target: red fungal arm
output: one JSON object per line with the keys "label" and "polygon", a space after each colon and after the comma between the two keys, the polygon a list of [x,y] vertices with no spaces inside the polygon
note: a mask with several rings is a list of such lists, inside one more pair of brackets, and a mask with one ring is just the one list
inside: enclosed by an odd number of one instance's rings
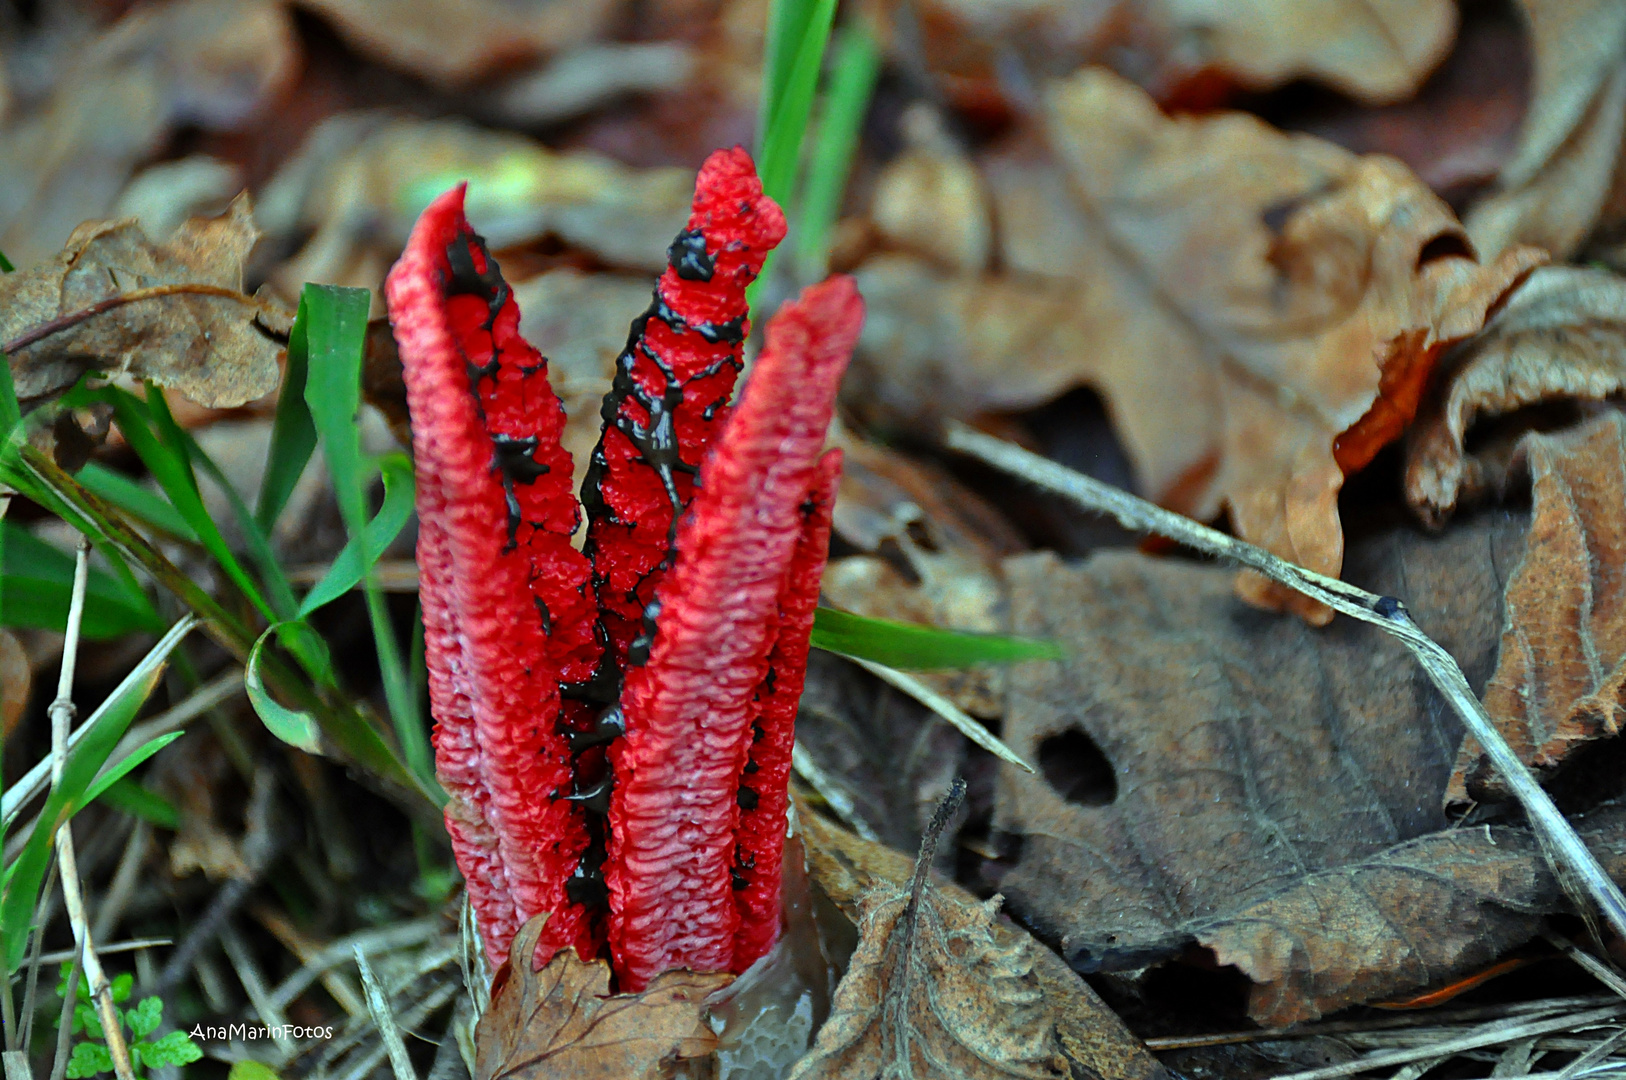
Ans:
{"label": "red fungal arm", "polygon": [[[659,588],[661,611],[649,663],[629,670],[621,699],[627,734],[611,750],[617,784],[611,802],[612,841],[604,872],[611,903],[609,935],[613,962],[624,990],[639,990],[663,970],[734,970],[742,920],[733,889],[741,816],[739,800],[762,688],[774,649],[805,663],[806,627],[798,626],[780,642],[780,602],[806,603],[809,553],[788,596],[786,586],[804,532],[803,503],[830,483],[818,464],[838,385],[863,322],[863,304],[851,279],[839,276],[808,290],[776,315],[746,392],[701,471],[700,492],[679,531],[676,564]],[[788,757],[788,725],[770,719]],[[802,671],[787,664],[776,676],[800,683]],[[754,927],[746,936],[755,943],[765,935]],[[763,904],[755,905],[751,918],[761,919]]]}
{"label": "red fungal arm", "polygon": [[404,370],[413,427],[420,517],[419,563],[438,777],[451,797],[445,818],[492,963],[501,964],[517,927],[539,912],[552,912],[537,959],[567,944],[590,956],[597,950],[590,921],[563,888],[588,840],[581,810],[571,800],[571,756],[558,724],[560,683],[587,679],[598,659],[587,560],[568,543],[580,514],[570,489],[571,461],[558,442],[565,415],[546,378],[546,362],[518,333],[519,311],[496,264],[463,216],[463,188],[442,194],[422,215],[385,288]]}
{"label": "red fungal arm", "polygon": [[587,552],[592,561],[608,660],[597,689],[612,703],[630,652],[641,663],[648,646],[632,647],[643,631],[643,615],[670,565],[674,523],[693,495],[694,476],[716,431],[721,429],[740,366],[741,348],[749,333],[745,289],[759,273],[767,253],[784,237],[787,224],[778,206],[764,195],[749,154],[738,147],[713,153],[700,169],[689,222],[668,250],[669,266],[657,283],[651,307],[633,323],[627,346],[618,360],[614,384],[603,405],[605,429],[590,463],[581,494],[588,518]]}
{"label": "red fungal arm", "polygon": [[803,527],[778,598],[778,634],[768,660],[767,673],[756,694],[760,711],[754,723],[737,801],[740,808],[732,886],[740,920],[734,946],[733,972],[740,973],[771,948],[779,932],[782,865],[795,720],[804,685],[811,632],[828,551],[834,501],[843,463],[840,450],[830,449],[820,458],[809,494],[799,508]]}

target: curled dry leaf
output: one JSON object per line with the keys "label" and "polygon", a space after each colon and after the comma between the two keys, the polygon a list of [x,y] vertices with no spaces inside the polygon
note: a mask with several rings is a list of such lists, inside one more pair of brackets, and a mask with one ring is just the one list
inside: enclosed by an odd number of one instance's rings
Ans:
{"label": "curled dry leaf", "polygon": [[[1569,905],[1533,837],[1524,829],[1488,826],[1435,832],[1348,865],[1302,876],[1255,902],[1190,928],[1193,939],[1212,950],[1220,964],[1234,964],[1253,981],[1248,1013],[1261,1024],[1274,1027],[1312,1019],[1359,1002],[1381,1000],[1458,981],[1535,936],[1547,914],[1567,910]],[[1617,881],[1626,878],[1626,812],[1616,804],[1574,823],[1605,869]]]}
{"label": "curled dry leaf", "polygon": [[[1626,416],[1611,411],[1578,428],[1551,435],[1529,434],[1519,445],[1532,477],[1533,509],[1527,548],[1507,581],[1505,620],[1497,667],[1483,695],[1486,710],[1520,758],[1540,770],[1557,767],[1586,742],[1619,734],[1626,719]],[[1500,792],[1476,741],[1467,739],[1452,776],[1448,796],[1453,802]]]}
{"label": "curled dry leaf", "polygon": [[[1040,197],[1045,214],[1014,226],[1050,230],[1064,240],[1017,245],[1066,272],[1066,278],[1003,281],[1003,288],[966,278],[940,280],[890,261],[859,274],[873,313],[866,334],[875,391],[885,403],[904,410],[914,400],[947,400],[950,407],[1009,407],[1041,401],[1074,384],[1100,388],[1136,468],[1139,486],[1163,504],[1204,519],[1227,507],[1238,534],[1306,567],[1336,576],[1344,551],[1336,500],[1344,481],[1408,424],[1439,352],[1480,329],[1487,312],[1544,255],[1531,248],[1513,248],[1489,266],[1477,263],[1452,212],[1397,161],[1379,156],[1360,158],[1311,137],[1285,135],[1247,115],[1167,118],[1133,85],[1092,69],[1053,86],[1047,97],[1048,132],[1066,166],[1071,205]],[[1331,612],[1245,574],[1243,592],[1251,600],[1289,606],[1323,623]]]}
{"label": "curled dry leaf", "polygon": [[242,294],[243,264],[259,236],[244,194],[220,218],[188,220],[162,245],[149,241],[134,220],[86,223],[76,229],[55,261],[0,277],[0,345],[9,356],[19,400],[33,403],[66,390],[87,370],[151,379],[207,407],[232,407],[262,396],[277,386],[279,345],[271,327],[286,328],[287,313],[267,301]]}
{"label": "curled dry leaf", "polygon": [[1541,267],[1516,287],[1482,332],[1455,349],[1442,362],[1438,389],[1432,392],[1407,435],[1405,488],[1408,502],[1430,525],[1442,526],[1460,500],[1498,490],[1504,482],[1510,446],[1501,441],[1470,455],[1464,443],[1473,424],[1529,406],[1558,401],[1597,401],[1626,389],[1626,279],[1604,271],[1567,267]]}
{"label": "curled dry leaf", "polygon": [[[810,1053],[791,1074],[794,1080],[874,1078],[1095,1076],[1103,1080],[1165,1080],[1166,1073],[1096,995],[1051,952],[997,912],[997,902],[981,903],[956,885],[916,876],[919,864],[896,850],[858,838],[799,806],[798,819],[814,880],[860,928],[860,943],[834,1000],[834,1010]],[[911,1073],[897,1055],[898,1038],[906,1024]]]}
{"label": "curled dry leaf", "polygon": [[1495,193],[1468,214],[1467,225],[1475,244],[1488,256],[1518,242],[1545,246],[1557,259],[1572,255],[1603,218],[1619,221],[1626,209],[1614,188],[1626,133],[1626,7],[1612,0],[1519,0],[1530,34],[1534,65],[1533,96],[1514,157],[1502,168]]}
{"label": "curled dry leaf", "polygon": [[172,132],[182,125],[222,130],[236,127],[276,97],[297,76],[298,48],[292,20],[282,4],[269,0],[184,0],[139,6],[90,41],[76,46],[41,106],[0,127],[0,247],[19,268],[50,258],[75,226],[89,217],[107,216],[134,167],[163,149]]}
{"label": "curled dry leaf", "polygon": [[447,88],[459,87],[501,68],[525,62],[595,36],[620,6],[617,0],[298,0],[298,5],[323,15],[355,48]]}
{"label": "curled dry leaf", "polygon": [[[1009,746],[1042,769],[1036,778],[1001,769],[994,825],[1024,838],[1016,865],[996,883],[1017,913],[1079,970],[1132,970],[1180,954],[1203,927],[1224,921],[1321,873],[1331,875],[1447,826],[1442,799],[1462,729],[1402,646],[1362,624],[1342,619],[1321,630],[1249,610],[1231,597],[1226,569],[1108,551],[1075,568],[1040,553],[1006,560],[1015,632],[1057,640],[1068,660],[1013,668],[1003,734]],[[1349,579],[1366,589],[1403,598],[1417,623],[1457,658],[1474,687],[1482,686],[1495,662],[1503,581],[1521,546],[1525,522],[1500,512],[1464,522],[1440,538],[1401,528],[1362,538],[1350,547]],[[1397,964],[1366,972],[1368,943],[1357,936],[1342,955],[1331,947],[1316,957],[1315,985],[1359,987],[1366,997],[1393,996],[1447,973],[1448,965]],[[1404,903],[1379,898],[1397,913],[1382,946],[1401,956],[1407,939],[1439,932],[1423,906],[1409,922]],[[1313,1015],[1316,1002],[1302,997],[1272,1005],[1273,1014]],[[1226,960],[1251,973],[1255,962],[1233,951]],[[1293,985],[1306,986],[1312,976],[1300,970]],[[1321,932],[1315,923],[1282,932]]]}
{"label": "curled dry leaf", "polygon": [[553,234],[610,264],[657,273],[666,268],[665,251],[688,215],[693,171],[676,168],[633,169],[588,151],[558,153],[523,135],[480,128],[461,120],[420,120],[363,112],[339,114],[323,122],[265,190],[259,217],[270,236],[291,238],[310,230],[310,241],[275,274],[278,287],[290,296],[307,280],[374,288],[399,253],[416,218],[433,197],[460,180],[468,180],[467,211],[494,250]]}
{"label": "curled dry leaf", "polygon": [[[609,994],[610,969],[606,960],[581,961],[573,948],[559,951],[541,971],[506,963],[495,978],[490,1004],[476,1028],[474,1080],[659,1080],[665,1063],[707,1056],[716,1048],[717,1039],[705,1021],[705,998],[733,980],[731,974],[673,971],[657,976],[641,994]],[[533,957],[547,915],[526,922],[515,937],[513,956]]]}

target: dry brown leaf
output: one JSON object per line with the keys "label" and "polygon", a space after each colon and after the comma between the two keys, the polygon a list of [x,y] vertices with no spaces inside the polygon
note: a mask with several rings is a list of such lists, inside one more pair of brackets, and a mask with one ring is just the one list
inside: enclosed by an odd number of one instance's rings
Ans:
{"label": "dry brown leaf", "polygon": [[1456,5],[1446,0],[1312,0],[1284,6],[1271,0],[1231,0],[1219,4],[1196,0],[1142,0],[1143,16],[1178,49],[1181,64],[1189,69],[1214,68],[1252,90],[1270,89],[1300,77],[1318,79],[1369,105],[1397,101],[1412,95],[1450,50],[1458,23]]}
{"label": "dry brown leaf", "polygon": [[[1275,1027],[1312,1019],[1359,1002],[1384,999],[1458,981],[1536,935],[1546,915],[1569,907],[1535,840],[1523,829],[1487,826],[1439,831],[1352,864],[1303,876],[1268,896],[1214,920],[1190,924],[1188,932],[1223,964],[1234,964],[1253,981],[1248,1013],[1260,1024]],[[1608,872],[1618,881],[1626,878],[1626,810],[1615,805],[1574,823]]]}
{"label": "dry brown leaf", "polygon": [[0,341],[10,358],[18,396],[23,402],[38,401],[67,389],[86,369],[150,379],[208,407],[233,407],[267,394],[277,385],[279,345],[267,328],[287,315],[269,302],[242,295],[243,263],[259,237],[246,194],[218,218],[188,220],[162,244],[152,244],[134,221],[85,223],[73,232],[63,252],[51,262],[0,277]]}
{"label": "dry brown leaf", "polygon": [[885,167],[877,179],[870,215],[879,233],[889,241],[923,255],[949,270],[975,274],[986,268],[991,246],[991,225],[983,185],[971,160],[953,137],[946,132],[940,115],[926,104],[916,104],[906,111],[899,124],[908,147]]}
{"label": "dry brown leaf", "polygon": [[616,0],[295,0],[300,6],[321,14],[357,49],[448,88],[460,87],[501,68],[513,66],[596,36],[621,5]]}
{"label": "dry brown leaf", "polygon": [[[1531,243],[1547,248],[1557,259],[1572,255],[1592,231],[1609,204],[1621,202],[1616,187],[1626,129],[1626,7],[1613,0],[1519,0],[1530,34],[1534,65],[1533,97],[1521,132],[1519,148],[1501,172],[1495,193],[1469,213],[1466,223],[1476,245],[1487,257],[1514,243]],[[1616,204],[1609,215],[1618,219],[1626,208]]]}
{"label": "dry brown leaf", "polygon": [[665,249],[686,218],[692,193],[693,173],[679,168],[633,169],[587,151],[556,153],[524,135],[479,128],[462,120],[418,120],[373,113],[345,113],[324,121],[265,190],[259,217],[270,236],[290,238],[312,231],[304,247],[275,273],[278,288],[293,296],[305,280],[374,288],[399,252],[416,217],[431,199],[460,181],[469,181],[468,216],[495,249],[553,234],[610,264],[657,273],[665,267]]}
{"label": "dry brown leaf", "polygon": [[[1318,572],[1337,575],[1344,548],[1336,501],[1344,480],[1404,430],[1439,352],[1478,330],[1488,310],[1544,255],[1530,248],[1512,249],[1491,266],[1477,264],[1450,209],[1393,158],[1355,156],[1311,137],[1284,135],[1248,115],[1166,118],[1140,90],[1105,72],[1091,69],[1056,85],[1048,95],[1049,134],[1065,164],[1074,208],[1053,226],[1054,195],[1040,195],[1013,227],[1054,230],[1071,242],[1015,243],[1068,278],[935,281],[892,260],[859,271],[871,313],[864,334],[874,397],[904,411],[912,399],[992,408],[1031,404],[1081,382],[1100,388],[1136,468],[1140,488],[1164,504],[1205,519],[1228,507],[1238,534]],[[1331,612],[1245,575],[1244,592],[1251,600],[1284,603],[1324,623]]]}
{"label": "dry brown leaf", "polygon": [[[1328,84],[1366,104],[1400,101],[1413,94],[1450,50],[1458,21],[1456,5],[1446,0],[1303,0],[1289,5],[1267,0],[1132,0],[1109,4],[1080,4],[1057,0],[930,0],[921,7],[918,50],[955,103],[972,110],[1014,95],[1009,74],[1018,56],[1040,71],[1067,71],[1087,62],[1111,63],[1160,96],[1184,97],[1184,87],[1198,86],[1197,100],[1209,104],[1226,83],[1263,91],[1302,77]],[[893,7],[876,4],[883,25],[892,21]]]}
{"label": "dry brown leaf", "polygon": [[[952,973],[974,949],[987,957],[1006,985],[998,987],[951,985],[964,975],[935,975],[932,987],[950,1008],[967,1007],[967,998],[984,992],[1012,992],[1015,1014],[984,1020],[974,1037],[1000,1036],[1015,1022],[1030,1040],[1026,1071],[1011,1065],[1009,1053],[977,1062],[963,1072],[915,1071],[916,1077],[1054,1076],[1036,1050],[1057,1044],[1065,1057],[1060,1075],[1093,1076],[1103,1080],[1166,1080],[1167,1074],[1086,983],[1024,931],[951,882],[933,880],[925,897],[926,933],[941,938],[947,929],[950,949],[944,956],[941,940],[931,941],[935,962]],[[916,864],[901,852],[852,835],[798,804],[798,824],[808,855],[808,867],[818,884],[860,928],[863,935],[847,977],[838,989],[833,1012],[808,1058],[799,1064],[792,1077],[848,1077],[909,1076],[907,1072],[882,1072],[875,1053],[881,1034],[869,1021],[877,1007],[891,935],[902,924],[900,904],[907,904]],[[1043,1022],[1033,1018],[1034,1004],[1024,1000],[1035,989]],[[980,969],[971,980],[986,983],[993,972]],[[926,1019],[931,1009],[923,1004],[915,1016]]]}
{"label": "dry brown leaf", "polygon": [[[1131,970],[1181,953],[1199,926],[1228,918],[1299,883],[1305,876],[1369,861],[1393,846],[1446,828],[1442,794],[1461,740],[1461,727],[1403,647],[1362,624],[1342,619],[1321,630],[1250,610],[1234,600],[1226,569],[1108,551],[1074,568],[1045,553],[1006,559],[1015,632],[1058,641],[1069,660],[1013,668],[1003,736],[1012,749],[1042,769],[1036,778],[1001,768],[994,825],[1023,838],[1016,866],[996,882],[1017,913],[1079,970]],[[1458,659],[1473,686],[1483,686],[1495,662],[1503,581],[1521,546],[1525,522],[1499,512],[1467,521],[1438,538],[1401,527],[1352,543],[1347,577],[1364,588],[1403,598],[1417,623]],[[1385,990],[1381,973],[1361,976],[1374,996],[1416,987],[1417,969],[1400,966]],[[1426,921],[1409,928],[1419,936],[1435,932]]]}
{"label": "dry brown leaf", "polygon": [[162,149],[173,131],[182,124],[207,129],[234,129],[276,97],[297,75],[298,48],[292,21],[283,5],[273,0],[181,0],[163,4],[140,5],[97,37],[73,49],[48,97],[32,112],[11,119],[0,131],[0,246],[17,266],[26,268],[53,255],[79,222],[108,215],[134,167]]}
{"label": "dry brown leaf", "polygon": [[0,737],[9,739],[27,706],[32,686],[32,667],[26,651],[10,629],[0,629]]}
{"label": "dry brown leaf", "polygon": [[[1519,445],[1532,477],[1533,509],[1526,551],[1507,581],[1505,619],[1497,667],[1483,695],[1485,709],[1520,758],[1537,769],[1554,769],[1586,742],[1619,734],[1626,716],[1626,416],[1611,412],[1577,428],[1551,435],[1530,434]],[[1453,772],[1447,798],[1460,802],[1500,789],[1487,781],[1488,766],[1476,741],[1468,739]]]}
{"label": "dry brown leaf", "polygon": [[1430,525],[1441,526],[1459,501],[1501,488],[1511,447],[1502,442],[1470,455],[1464,445],[1473,424],[1529,406],[1558,401],[1597,401],[1626,389],[1626,279],[1604,271],[1567,267],[1539,267],[1513,291],[1482,332],[1460,346],[1442,361],[1439,382],[1407,435],[1406,494],[1410,504]]}
{"label": "dry brown leaf", "polygon": [[[664,1062],[708,1056],[718,1042],[705,1020],[705,998],[733,980],[729,973],[666,972],[656,977],[642,993],[609,995],[609,964],[602,960],[583,962],[571,948],[558,953],[539,973],[526,964],[503,966],[494,981],[491,1003],[475,1030],[475,1080],[659,1080]],[[546,915],[528,921],[515,937],[513,956],[533,956]]]}

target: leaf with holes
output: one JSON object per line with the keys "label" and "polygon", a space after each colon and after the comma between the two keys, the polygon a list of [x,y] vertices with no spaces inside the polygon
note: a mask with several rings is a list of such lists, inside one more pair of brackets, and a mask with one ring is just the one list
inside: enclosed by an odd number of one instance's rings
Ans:
{"label": "leaf with holes", "polygon": [[[1082,971],[1130,970],[1178,955],[1208,927],[1316,880],[1333,881],[1388,851],[1445,828],[1444,788],[1461,739],[1461,728],[1401,645],[1347,619],[1320,630],[1253,611],[1231,597],[1228,570],[1118,552],[1070,568],[1050,554],[1008,559],[1014,631],[1059,640],[1069,660],[1014,669],[1003,736],[1015,751],[1042,768],[1037,778],[1002,769],[994,827],[1023,837],[1015,867],[991,882],[1038,934],[1062,942],[1065,959]],[[1404,528],[1375,532],[1352,542],[1347,577],[1364,588],[1404,598],[1418,624],[1455,656],[1476,689],[1491,675],[1502,625],[1503,584],[1522,551],[1527,522],[1520,515],[1500,512],[1466,521],[1439,538]],[[1322,1009],[1421,988],[1485,954],[1467,949],[1419,958],[1405,940],[1437,934],[1435,908],[1420,902],[1412,915],[1400,904],[1383,940],[1400,962],[1371,963],[1384,949],[1363,940],[1283,962],[1320,967],[1277,977],[1264,953],[1235,949],[1227,960],[1261,981],[1285,983],[1281,998],[1254,1004],[1272,1024],[1312,1016]],[[1283,917],[1281,934],[1317,932],[1314,904]]]}

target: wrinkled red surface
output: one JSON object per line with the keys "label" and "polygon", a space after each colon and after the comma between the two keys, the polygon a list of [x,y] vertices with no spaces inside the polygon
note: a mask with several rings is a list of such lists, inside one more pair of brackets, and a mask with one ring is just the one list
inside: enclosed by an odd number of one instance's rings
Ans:
{"label": "wrinkled red surface", "polygon": [[[851,278],[838,277],[808,289],[769,323],[768,341],[741,401],[701,471],[700,492],[678,531],[676,564],[657,590],[662,609],[649,663],[629,670],[621,699],[627,731],[611,750],[617,781],[611,805],[612,842],[604,873],[611,901],[609,936],[613,962],[623,990],[638,990],[662,970],[734,970],[742,917],[732,888],[742,817],[738,799],[771,656],[778,647],[788,662],[775,676],[801,682],[788,660],[798,655],[804,665],[810,620],[781,639],[781,604],[804,531],[803,503],[830,480],[819,461],[838,386],[862,324],[863,306]],[[799,565],[790,605],[806,602],[807,575],[822,567],[823,553],[808,553]],[[760,848],[768,838],[754,831],[748,842]],[[753,927],[750,942],[765,936]]]}
{"label": "wrinkled red surface", "polygon": [[[669,267],[657,282],[655,304],[637,321],[618,365],[616,384],[604,402],[606,425],[582,490],[589,531],[584,549],[592,560],[609,662],[616,676],[626,668],[629,644],[642,633],[644,611],[669,567],[674,501],[685,507],[693,496],[695,471],[727,417],[727,403],[738,376],[742,340],[749,334],[745,291],[787,229],[782,211],[763,192],[749,155],[738,147],[713,153],[700,169],[686,234],[698,231],[705,257],[684,263],[683,235],[672,247]],[[673,449],[664,478],[658,460],[628,437],[628,430],[662,430],[641,398],[671,402],[666,441]],[[709,281],[696,279],[692,268],[710,263]],[[721,329],[724,340],[706,341],[706,326]],[[691,276],[679,272],[687,264]]]}
{"label": "wrinkled red surface", "polygon": [[779,593],[777,631],[766,674],[756,694],[759,711],[754,723],[740,786],[756,795],[752,807],[741,804],[736,836],[733,893],[740,920],[734,943],[733,972],[742,972],[771,948],[779,932],[783,850],[787,826],[788,790],[797,709],[804,687],[811,632],[829,547],[833,508],[842,465],[841,451],[832,448],[820,458],[807,499],[797,508],[802,520],[801,533]]}
{"label": "wrinkled red surface", "polygon": [[555,797],[571,790],[570,753],[556,726],[560,684],[586,678],[597,658],[587,560],[568,543],[579,519],[568,454],[558,444],[564,413],[546,378],[546,361],[518,335],[518,309],[484,247],[463,216],[461,187],[438,198],[421,217],[386,286],[413,421],[420,527],[418,552],[438,777],[450,796],[446,822],[493,965],[500,964],[519,925],[539,912],[553,912],[540,948],[547,953],[568,944],[591,956],[598,946],[584,911],[566,900],[562,885],[575,868],[587,838],[578,806]]}

